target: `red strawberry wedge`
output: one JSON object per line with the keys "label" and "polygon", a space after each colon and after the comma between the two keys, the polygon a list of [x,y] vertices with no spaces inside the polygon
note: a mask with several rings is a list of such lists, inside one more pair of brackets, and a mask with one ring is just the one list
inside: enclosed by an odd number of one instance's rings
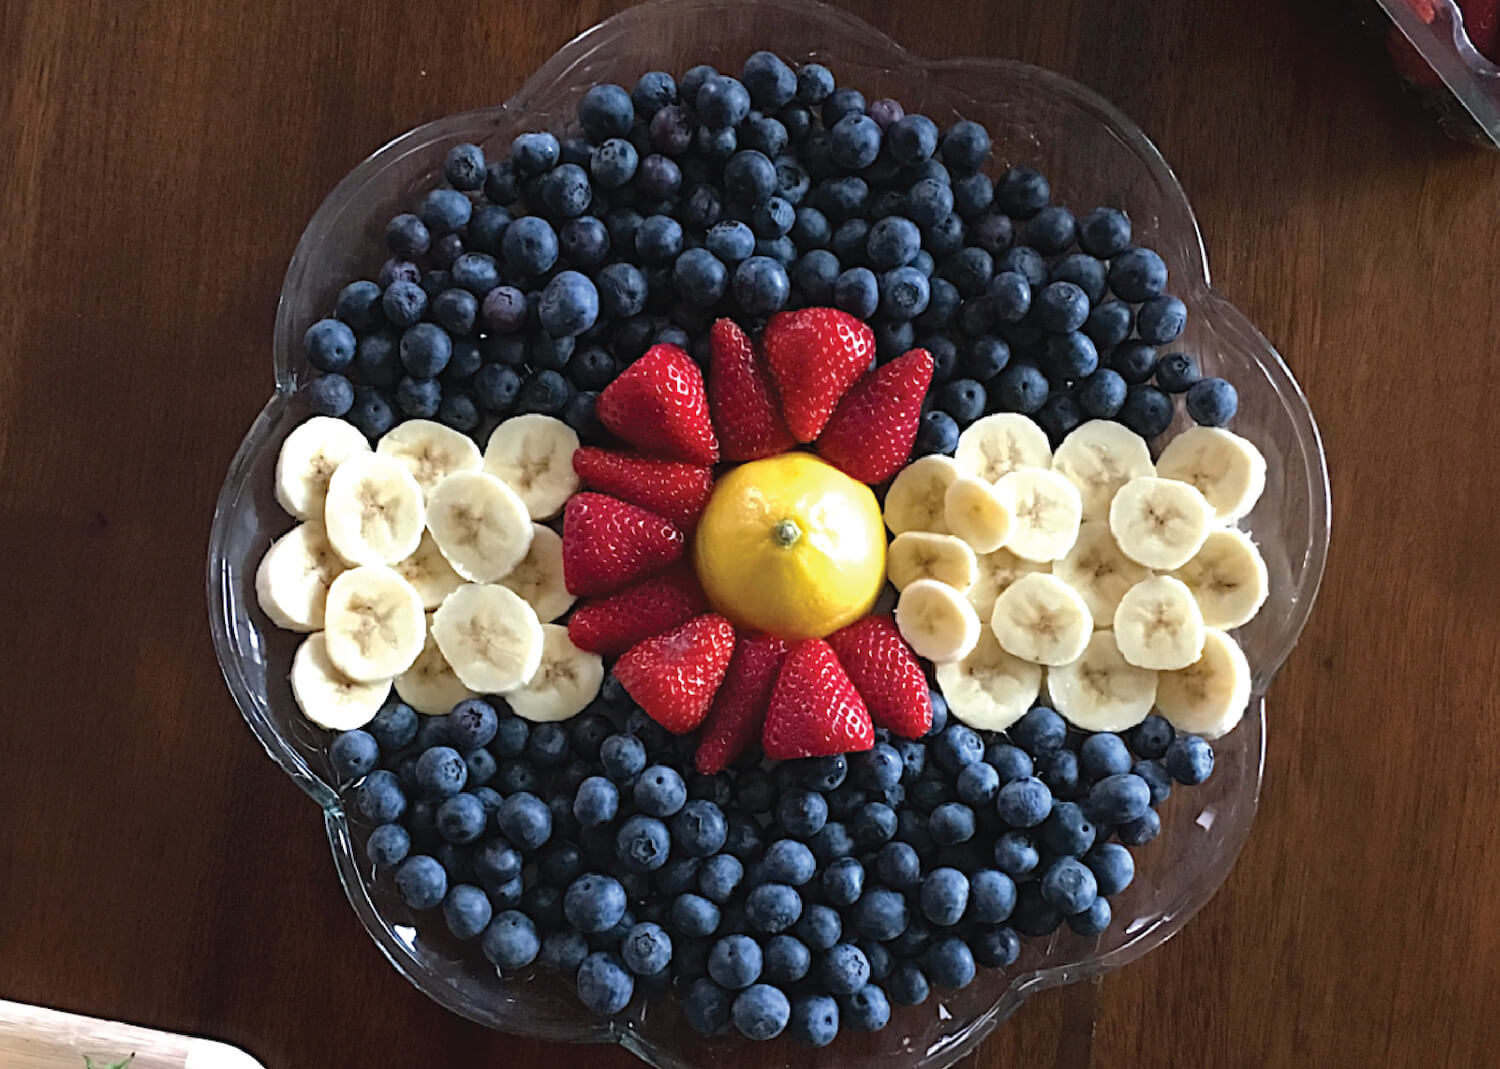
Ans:
{"label": "red strawberry wedge", "polygon": [[671,632],[644,640],[625,653],[614,665],[615,676],[636,703],[659,724],[677,735],[691,731],[703,721],[724,678],[735,647],[734,626],[721,615],[707,614],[694,618]]}
{"label": "red strawberry wedge", "polygon": [[863,701],[875,724],[905,738],[916,739],[926,734],[932,725],[931,695],[925,675],[913,652],[899,633],[891,615],[872,615],[855,622],[830,636],[827,640]]}
{"label": "red strawberry wedge", "polygon": [[854,479],[869,484],[879,484],[894,475],[908,461],[919,427],[923,401],[934,371],[934,363],[927,350],[915,349],[863,376],[842,398],[815,445],[820,456]]}
{"label": "red strawberry wedge", "polygon": [[771,316],[761,342],[779,391],[788,428],[798,441],[809,442],[816,439],[846,391],[867,371],[876,350],[872,328],[850,314],[834,308],[807,308]]}
{"label": "red strawberry wedge", "polygon": [[645,639],[674,629],[693,617],[708,611],[708,604],[694,573],[686,564],[678,564],[661,573],[642,580],[610,596],[584,601],[576,607],[568,621],[568,635],[577,648],[605,656],[617,656]]}
{"label": "red strawberry wedge", "polygon": [[741,638],[736,645],[724,682],[704,724],[695,758],[696,769],[702,774],[711,775],[723,770],[749,748],[761,734],[771,694],[789,647],[785,640],[768,634]]}
{"label": "red strawberry wedge", "polygon": [[571,498],[565,508],[562,553],[565,585],[570,593],[585,597],[610,593],[683,557],[686,539],[680,528],[662,517],[640,507],[603,494],[582,491]]}
{"label": "red strawberry wedge", "polygon": [[710,336],[710,367],[707,390],[723,458],[732,461],[749,461],[788,451],[795,443],[782,415],[781,403],[768,367],[742,329],[733,320],[722,318],[714,323]]}
{"label": "red strawberry wedge", "polygon": [[832,755],[870,749],[874,743],[873,723],[863,701],[828,643],[820,639],[807,639],[794,646],[787,657],[772,692],[762,736],[762,748],[767,757],[776,760]]}
{"label": "red strawberry wedge", "polygon": [[573,453],[573,468],[585,486],[614,496],[652,511],[685,529],[695,525],[711,494],[714,480],[711,468],[634,453],[614,451],[591,447],[581,447]]}
{"label": "red strawberry wedge", "polygon": [[602,425],[623,440],[649,454],[703,466],[713,465],[718,459],[718,447],[710,417],[701,369],[683,349],[671,344],[657,344],[627,368],[597,397],[596,414]]}

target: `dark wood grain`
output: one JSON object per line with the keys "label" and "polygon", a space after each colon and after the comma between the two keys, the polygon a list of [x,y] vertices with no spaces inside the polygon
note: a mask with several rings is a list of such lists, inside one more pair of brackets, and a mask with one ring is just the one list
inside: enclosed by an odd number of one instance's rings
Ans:
{"label": "dark wood grain", "polygon": [[[266,394],[269,338],[282,271],[303,224],[333,183],[378,144],[431,117],[504,99],[547,54],[619,4],[449,0],[442,4],[13,0],[0,6],[0,842],[0,995],[232,1040],[273,1066],[516,1064],[583,1054],[498,1036],[448,1015],[412,990],[376,954],[341,896],[310,804],[255,746],[222,687],[206,631],[202,568],[212,504],[229,457]],[[1500,897],[1500,775],[1500,575],[1493,563],[1500,513],[1500,321],[1500,158],[1450,144],[1400,88],[1348,7],[1291,0],[1023,0],[951,3],[937,19],[930,0],[862,0],[848,6],[920,53],[1013,56],[1070,73],[1114,100],[1152,135],[1178,171],[1204,226],[1216,281],[1286,353],[1320,417],[1333,472],[1336,535],[1318,612],[1271,696],[1268,771],[1261,815],[1240,863],[1217,898],[1168,946],[1094,986],[1043,995],[1006,1024],[976,1058],[983,1065],[1381,1066],[1493,1064],[1500,1047]],[[597,1050],[594,1064],[627,1066],[628,1054]]]}

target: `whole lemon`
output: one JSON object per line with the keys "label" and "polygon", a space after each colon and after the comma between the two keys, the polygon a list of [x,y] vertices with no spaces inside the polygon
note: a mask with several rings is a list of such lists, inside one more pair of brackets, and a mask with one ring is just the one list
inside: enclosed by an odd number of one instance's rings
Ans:
{"label": "whole lemon", "polygon": [[740,465],[719,479],[697,528],[694,549],[696,572],[713,607],[741,627],[764,631],[789,639],[825,636],[869,613],[884,583],[886,539],[878,502],[870,489],[809,453],[793,452]]}

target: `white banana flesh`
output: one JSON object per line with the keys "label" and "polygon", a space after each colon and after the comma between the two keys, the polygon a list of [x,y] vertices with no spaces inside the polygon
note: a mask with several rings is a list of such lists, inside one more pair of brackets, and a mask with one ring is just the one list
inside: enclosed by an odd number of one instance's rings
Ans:
{"label": "white banana flesh", "polygon": [[1110,528],[1120,549],[1130,558],[1152,570],[1170,571],[1187,563],[1201,548],[1214,524],[1214,513],[1203,495],[1191,484],[1160,477],[1139,477],[1128,482],[1116,493],[1109,511]]}
{"label": "white banana flesh", "polygon": [[345,420],[323,416],[314,416],[292,430],[284,441],[278,456],[275,475],[275,492],[278,503],[290,514],[298,519],[322,521],[324,513],[324,503],[330,479],[336,469],[351,456],[370,452],[370,446],[362,433]]}
{"label": "white banana flesh", "polygon": [[561,537],[549,527],[534,524],[532,541],[526,557],[501,580],[502,584],[514,591],[530,604],[544,625],[565,614],[577,598],[568,591],[563,574]]}
{"label": "white banana flesh", "polygon": [[1000,413],[986,416],[974,422],[960,434],[954,459],[963,473],[993,483],[1010,473],[1028,467],[1049,468],[1052,461],[1052,451],[1045,433],[1030,417],[1014,413]]}
{"label": "white banana flesh", "polygon": [[993,634],[985,629],[972,649],[962,660],[937,666],[935,673],[936,681],[953,715],[968,726],[980,730],[1003,731],[1024,716],[1038,698],[1044,670],[1004,651]]}
{"label": "white banana flesh", "polygon": [[1047,673],[1046,685],[1049,697],[1058,712],[1080,730],[1095,732],[1116,732],[1135,726],[1149,714],[1156,700],[1158,687],[1158,672],[1133,666],[1121,654],[1114,633],[1108,630],[1097,630],[1092,634],[1082,656],[1067,665],[1050,668]]}
{"label": "white banana flesh", "polygon": [[917,579],[900,592],[895,611],[895,620],[900,634],[918,655],[937,665],[960,660],[974,648],[983,630],[977,615],[963,594],[946,584],[933,579]]}
{"label": "white banana flesh", "polygon": [[542,655],[543,631],[535,612],[516,592],[497,584],[466,584],[450,595],[433,615],[432,632],[445,659],[465,686],[481,693],[504,693],[526,684],[538,670]]}
{"label": "white banana flesh", "polygon": [[543,521],[557,516],[582,483],[573,468],[573,455],[581,444],[576,432],[564,422],[553,417],[532,413],[508,419],[498,425],[489,438],[483,458],[484,470],[505,482],[525,504],[532,520]]}
{"label": "white banana flesh", "polygon": [[369,682],[391,679],[408,669],[418,656],[425,641],[426,624],[422,602],[415,589],[392,569],[384,566],[360,566],[341,573],[330,585],[326,609],[325,634],[329,659],[347,676],[355,681]]}
{"label": "white banana flesh", "polygon": [[1137,584],[1125,593],[1115,613],[1113,630],[1122,655],[1130,663],[1138,667],[1162,671],[1186,668],[1197,660],[1202,652],[1205,639],[1204,622],[1197,603],[1186,585],[1170,576],[1154,576]]}
{"label": "white banana flesh", "polygon": [[532,678],[521,687],[506,692],[506,700],[516,715],[533,722],[551,722],[567,720],[581,712],[597,697],[603,680],[603,659],[598,655],[581,650],[572,643],[565,626],[544,623],[540,664]]}
{"label": "white banana flesh", "polygon": [[1267,469],[1266,461],[1258,449],[1246,439],[1222,428],[1194,427],[1173,438],[1164,448],[1157,462],[1157,475],[1186,482],[1200,491],[1214,511],[1217,522],[1228,524],[1250,513],[1264,491]]}
{"label": "white banana flesh", "polygon": [[1260,610],[1269,595],[1269,580],[1267,566],[1257,547],[1246,533],[1232,528],[1222,528],[1212,531],[1194,558],[1171,574],[1189,588],[1201,611],[1205,625],[1226,631],[1246,625]]}
{"label": "white banana flesh", "polygon": [[1052,469],[1067,478],[1079,490],[1084,520],[1107,520],[1110,505],[1115,493],[1132,478],[1156,475],[1145,440],[1121,424],[1107,420],[1093,420],[1083,423],[1064,439],[1053,456]]}
{"label": "white banana flesh", "polygon": [[357,454],[340,464],[329,480],[324,507],[324,522],[330,543],[344,560],[353,565],[394,564],[414,553],[420,543],[424,514],[421,490],[407,469],[392,458],[371,453]]}
{"label": "white banana flesh", "polygon": [[891,582],[899,592],[918,579],[935,579],[964,594],[971,588],[977,576],[977,564],[974,552],[966,543],[951,535],[909,531],[894,538],[887,549],[887,572]]}
{"label": "white banana flesh", "polygon": [[530,549],[534,528],[524,503],[508,485],[496,476],[483,472],[457,472],[441,480],[428,497],[427,526],[442,553],[461,576],[473,582],[492,583],[504,577],[523,560]]}
{"label": "white banana flesh", "polygon": [[1065,556],[1076,541],[1082,514],[1081,498],[1076,487],[1060,474],[1041,468],[1024,468],[1003,475],[996,485],[999,494],[1009,507],[1013,516],[1012,529],[1004,547],[1017,556],[1036,562],[1052,562]]}
{"label": "white banana flesh", "polygon": [[948,486],[944,502],[944,517],[947,528],[977,553],[989,553],[1003,546],[1010,534],[1014,519],[1009,505],[991,483],[973,476],[961,476]]}
{"label": "white banana flesh", "polygon": [[366,682],[352,680],[339,670],[329,658],[324,632],[318,632],[308,636],[300,645],[294,656],[289,679],[294,698],[305,717],[310,721],[329,730],[346,731],[365,726],[383,705],[391,687],[390,679]]}
{"label": "white banana flesh", "polygon": [[1086,646],[1093,629],[1092,617],[1085,602],[1074,589],[1053,574],[1038,573],[1022,577],[997,597],[991,616],[991,629],[1003,650],[1023,660],[1040,665],[1064,665],[1078,658]]}
{"label": "white banana flesh", "polygon": [[328,540],[324,526],[320,521],[308,521],[297,526],[271,544],[257,568],[255,585],[258,603],[271,621],[279,627],[298,632],[310,632],[322,629],[329,586],[345,566]]}
{"label": "white banana flesh", "polygon": [[1210,628],[1206,632],[1203,651],[1197,662],[1187,668],[1159,674],[1157,707],[1178,731],[1201,735],[1210,739],[1222,736],[1238,724],[1250,702],[1251,692],[1251,676],[1248,663],[1238,644],[1222,630]]}
{"label": "white banana flesh", "polygon": [[948,533],[945,518],[945,496],[948,488],[961,474],[954,459],[940,455],[929,455],[907,465],[898,472],[887,490],[884,506],[884,522],[893,534],[898,535],[910,531]]}
{"label": "white banana flesh", "polygon": [[412,419],[399,424],[382,436],[375,447],[378,454],[388,456],[400,463],[412,474],[425,497],[442,478],[456,471],[479,470],[483,461],[478,447],[468,436],[435,421]]}

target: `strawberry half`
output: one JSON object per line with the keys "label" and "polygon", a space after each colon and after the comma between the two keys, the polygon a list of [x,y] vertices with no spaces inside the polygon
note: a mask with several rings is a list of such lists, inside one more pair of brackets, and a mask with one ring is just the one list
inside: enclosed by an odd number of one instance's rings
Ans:
{"label": "strawberry half", "polygon": [[627,368],[598,396],[595,412],[602,425],[623,440],[650,454],[702,466],[714,465],[718,458],[718,447],[710,417],[701,369],[683,349],[671,344],[657,344]]}
{"label": "strawberry half", "polygon": [[867,709],[830,645],[821,639],[807,639],[794,646],[785,661],[772,692],[762,736],[763,751],[768,758],[778,760],[831,755],[870,749],[874,743],[873,726]]}
{"label": "strawberry half", "polygon": [[761,343],[778,388],[787,425],[796,440],[808,443],[818,437],[846,390],[867,371],[876,350],[872,328],[850,314],[834,308],[807,308],[795,311],[776,313],[768,322]]}
{"label": "strawberry half", "polygon": [[645,639],[674,629],[693,617],[708,611],[708,604],[694,573],[686,564],[678,564],[659,574],[642,580],[610,596],[586,601],[577,606],[567,622],[569,637],[578,648],[605,656],[617,656]]}
{"label": "strawberry half", "polygon": [[662,517],[640,507],[603,494],[582,491],[571,498],[565,508],[562,553],[565,584],[570,593],[580,596],[606,595],[683,557],[686,538],[678,527]]}
{"label": "strawberry half", "polygon": [[915,349],[863,376],[842,398],[815,445],[819,455],[854,479],[875,485],[893,476],[908,461],[919,428],[923,400],[934,373],[934,362],[927,350]]}
{"label": "strawberry half", "polygon": [[729,666],[735,644],[734,626],[724,617],[709,613],[695,618],[668,633],[643,640],[624,654],[614,665],[614,674],[630,696],[650,717],[675,734],[690,732],[703,721]]}
{"label": "strawberry half", "polygon": [[712,469],[677,461],[591,447],[581,447],[573,453],[573,468],[585,486],[614,496],[647,509],[686,529],[692,527],[708,502],[714,481]]}
{"label": "strawberry half", "polygon": [[924,736],[932,726],[931,696],[925,675],[912,650],[900,635],[891,615],[872,615],[855,622],[830,636],[827,641],[864,702],[873,722],[899,736],[914,739]]}
{"label": "strawberry half", "polygon": [[782,415],[781,403],[769,370],[743,330],[733,320],[722,318],[714,322],[710,336],[710,370],[707,387],[714,425],[724,459],[734,461],[749,461],[785,452],[796,444]]}
{"label": "strawberry half", "polygon": [[720,772],[747,750],[761,733],[771,695],[789,647],[785,640],[768,634],[741,638],[736,645],[724,682],[704,724],[695,758],[696,769],[702,774],[709,775]]}

